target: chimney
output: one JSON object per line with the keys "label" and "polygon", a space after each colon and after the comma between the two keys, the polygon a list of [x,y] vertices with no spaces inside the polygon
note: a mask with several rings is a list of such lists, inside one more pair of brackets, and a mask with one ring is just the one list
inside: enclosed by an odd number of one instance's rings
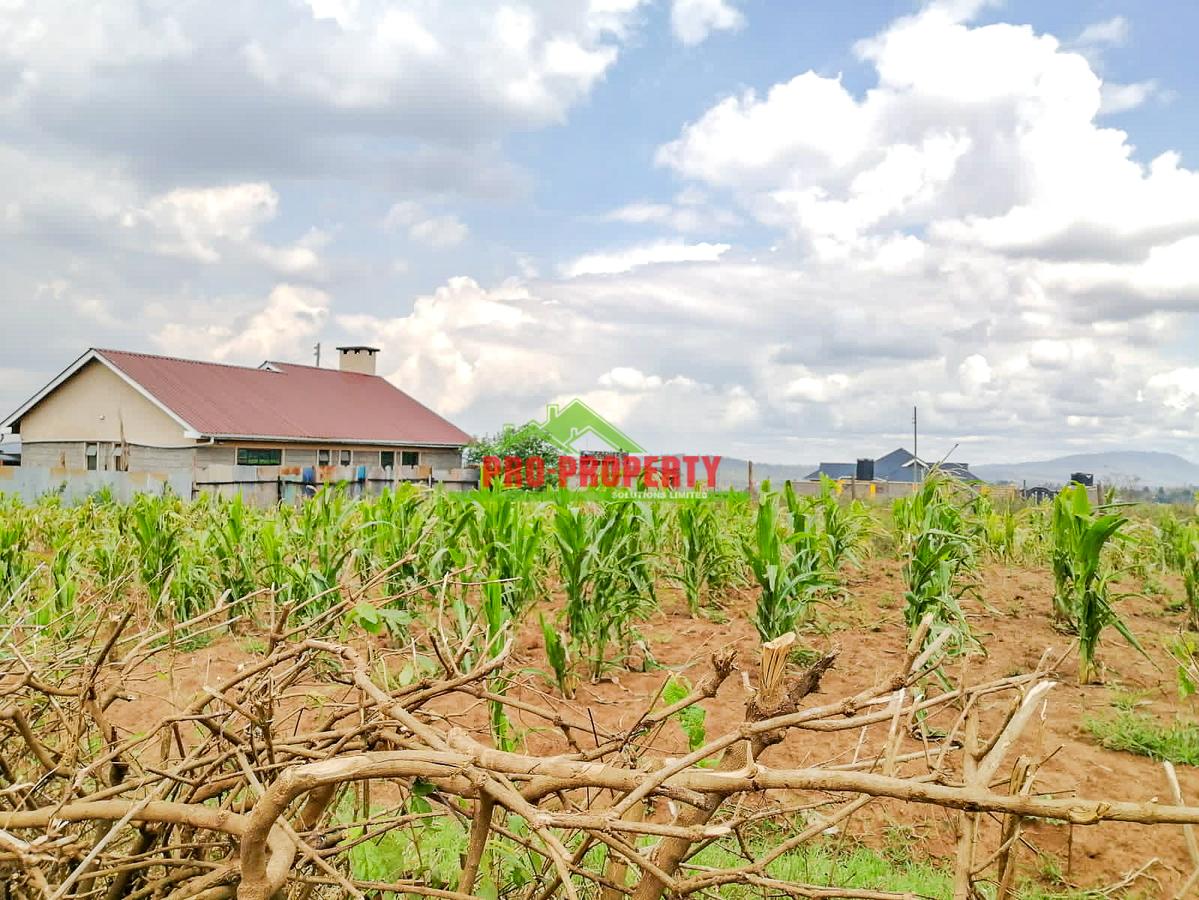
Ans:
{"label": "chimney", "polygon": [[376,375],[376,357],[380,348],[365,346],[342,346],[337,348],[339,352],[339,367],[341,371],[370,375]]}

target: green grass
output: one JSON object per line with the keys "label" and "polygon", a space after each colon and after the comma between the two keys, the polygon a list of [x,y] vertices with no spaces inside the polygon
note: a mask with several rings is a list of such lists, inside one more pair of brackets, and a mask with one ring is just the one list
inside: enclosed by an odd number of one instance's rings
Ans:
{"label": "green grass", "polygon": [[[947,900],[953,896],[953,876],[951,868],[913,857],[909,845],[901,844],[882,852],[852,842],[840,847],[835,841],[811,843],[783,856],[770,865],[767,873],[770,877],[793,883],[803,883],[850,889],[865,889],[907,892],[934,900]],[[1098,891],[1076,891],[1061,886],[1049,888],[1032,881],[1022,880],[1016,894],[1023,900],[1088,900],[1104,896]],[[732,868],[745,865],[746,861],[730,847],[718,844],[707,847],[688,862],[693,865],[714,868]],[[766,897],[761,888],[727,884],[715,895],[732,900]],[[768,840],[750,845],[756,856],[768,849],[774,843]],[[980,881],[977,886],[985,897],[993,897],[992,886]]]}
{"label": "green grass", "polygon": [[1165,725],[1151,715],[1124,710],[1109,718],[1089,718],[1084,721],[1085,726],[1104,748],[1132,753],[1183,764],[1199,766],[1199,725],[1179,719]]}
{"label": "green grass", "polygon": [[[851,845],[841,850],[828,843],[815,842],[782,856],[768,867],[768,876],[784,881],[850,888],[909,892],[932,898],[952,897],[952,874],[929,863],[907,859],[897,860],[865,847]],[[732,868],[745,865],[746,861],[727,847],[713,844],[697,854],[690,862],[698,866],[714,868]],[[762,897],[762,889],[736,885],[722,887],[719,896],[730,898]],[[768,842],[756,849],[767,850],[772,843]]]}

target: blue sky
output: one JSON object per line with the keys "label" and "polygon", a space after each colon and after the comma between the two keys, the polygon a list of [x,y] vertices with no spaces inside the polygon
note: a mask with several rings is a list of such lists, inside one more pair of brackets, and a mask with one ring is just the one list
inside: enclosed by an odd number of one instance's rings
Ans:
{"label": "blue sky", "polygon": [[386,376],[475,434],[538,414],[546,402],[582,396],[653,450],[686,450],[802,462],[883,452],[906,437],[911,405],[920,404],[930,446],[978,463],[1105,447],[1193,451],[1199,384],[1193,353],[1199,274],[1188,262],[1199,245],[1198,87],[1188,39],[1199,26],[1194,4],[948,0],[840,3],[751,0],[408,0],[272,0],[212,18],[199,3],[38,0],[0,9],[0,291],[9,309],[0,337],[0,407],[13,408],[87,346],[111,346],[250,364],[269,358],[308,361],[313,343],[377,342]]}

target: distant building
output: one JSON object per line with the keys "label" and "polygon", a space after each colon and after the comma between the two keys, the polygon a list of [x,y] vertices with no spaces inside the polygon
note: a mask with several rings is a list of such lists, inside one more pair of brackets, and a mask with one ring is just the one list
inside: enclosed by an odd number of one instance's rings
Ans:
{"label": "distant building", "polygon": [[923,481],[934,468],[943,475],[963,481],[978,482],[983,481],[971,472],[967,463],[945,462],[938,465],[917,458],[910,452],[902,448],[897,449],[877,459],[860,459],[855,463],[832,463],[824,462],[814,471],[807,475],[805,480],[816,481],[823,475],[835,480],[881,481],[911,483]]}
{"label": "distant building", "polygon": [[319,468],[353,466],[412,472],[460,468],[461,453],[470,436],[375,373],[375,347],[341,347],[340,370],[269,361],[255,368],[112,350],[89,349],[0,424],[21,437],[21,466],[80,471],[156,472],[191,472],[214,466]]}
{"label": "distant building", "polygon": [[1035,503],[1048,502],[1052,501],[1058,492],[1054,489],[1046,486],[1034,486],[1025,488],[1020,491],[1022,497]]}

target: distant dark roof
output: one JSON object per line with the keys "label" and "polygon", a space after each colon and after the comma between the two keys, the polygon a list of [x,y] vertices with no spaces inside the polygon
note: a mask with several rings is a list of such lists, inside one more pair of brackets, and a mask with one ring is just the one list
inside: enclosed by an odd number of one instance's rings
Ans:
{"label": "distant dark roof", "polygon": [[828,463],[822,462],[817,469],[805,477],[805,480],[813,481],[818,480],[822,474],[832,479],[851,478],[855,476],[856,472],[856,464],[850,463]]}
{"label": "distant dark roof", "polygon": [[365,345],[348,345],[346,346],[338,346],[336,349],[340,351],[351,351],[355,352],[364,351],[375,353],[379,352],[379,348]]}
{"label": "distant dark roof", "polygon": [[[898,448],[874,460],[874,480],[908,483],[919,481],[930,469],[933,465],[924,460],[917,460],[912,453],[903,448]],[[805,480],[818,480],[822,473],[833,479],[852,478],[856,473],[856,463],[821,463],[819,468],[807,476]],[[983,481],[970,471],[967,463],[946,462],[939,465],[940,471],[950,477],[965,481]]]}

